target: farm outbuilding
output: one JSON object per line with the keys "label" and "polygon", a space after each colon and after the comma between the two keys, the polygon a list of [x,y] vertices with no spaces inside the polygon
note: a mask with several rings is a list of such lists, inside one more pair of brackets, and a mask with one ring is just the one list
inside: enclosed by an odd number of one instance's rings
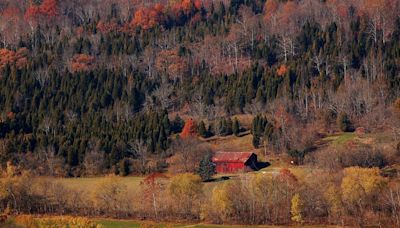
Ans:
{"label": "farm outbuilding", "polygon": [[257,165],[258,163],[256,154],[252,152],[216,152],[212,159],[212,160],[216,167],[216,172],[219,173],[231,173],[247,171],[252,171],[257,169]]}

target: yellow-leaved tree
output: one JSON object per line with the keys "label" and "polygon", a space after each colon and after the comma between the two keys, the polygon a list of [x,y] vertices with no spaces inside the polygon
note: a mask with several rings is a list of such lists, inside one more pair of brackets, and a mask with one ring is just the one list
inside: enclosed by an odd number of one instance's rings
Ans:
{"label": "yellow-leaved tree", "polygon": [[123,181],[122,177],[114,176],[115,175],[110,175],[98,182],[92,190],[90,196],[91,201],[93,204],[93,208],[97,209],[97,213],[104,214],[102,213],[110,214],[115,216],[119,216],[121,211],[129,211],[129,205],[130,203],[127,197],[128,197],[127,186]]}
{"label": "yellow-leaved tree", "polygon": [[216,213],[220,220],[225,221],[227,221],[232,213],[233,207],[233,203],[229,196],[230,196],[229,191],[230,188],[233,183],[231,182],[227,182],[220,186],[216,186],[213,190],[212,195],[211,205],[212,203],[212,209],[216,211],[218,213]]}
{"label": "yellow-leaved tree", "polygon": [[329,185],[324,193],[324,197],[328,203],[329,205],[329,218],[337,222],[341,222],[343,226],[343,208],[344,210],[341,192],[339,187],[332,183],[332,184]]}
{"label": "yellow-leaved tree", "polygon": [[376,200],[378,196],[382,191],[387,183],[385,179],[379,173],[379,168],[374,168],[349,167],[344,170],[344,175],[341,186],[343,201],[346,205],[346,209],[351,213],[356,215],[360,227],[363,227],[364,223],[364,218],[365,212],[371,208],[367,208],[367,202]]}
{"label": "yellow-leaved tree", "polygon": [[299,194],[297,193],[292,197],[291,202],[291,210],[292,218],[291,216],[292,221],[299,223],[303,223],[304,222],[303,215],[303,209],[304,205]]}
{"label": "yellow-leaved tree", "polygon": [[180,174],[172,177],[168,187],[168,191],[171,198],[173,200],[172,205],[176,206],[177,211],[176,212],[185,217],[189,217],[192,215],[200,214],[198,213],[200,212],[192,210],[198,210],[200,207],[200,199],[202,195],[202,190],[203,184],[200,177],[193,174],[186,173],[184,174]]}

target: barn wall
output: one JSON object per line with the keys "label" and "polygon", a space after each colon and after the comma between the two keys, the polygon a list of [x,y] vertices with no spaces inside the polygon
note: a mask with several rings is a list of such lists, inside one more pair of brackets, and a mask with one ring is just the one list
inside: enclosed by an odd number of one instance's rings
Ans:
{"label": "barn wall", "polygon": [[244,170],[245,168],[245,164],[243,163],[224,162],[223,162],[220,162],[216,163],[216,169],[217,173],[232,173]]}

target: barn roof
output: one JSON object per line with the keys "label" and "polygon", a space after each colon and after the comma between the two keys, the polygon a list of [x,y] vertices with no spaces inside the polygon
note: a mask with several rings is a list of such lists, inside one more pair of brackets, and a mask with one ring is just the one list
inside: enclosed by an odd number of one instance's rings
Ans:
{"label": "barn roof", "polygon": [[244,163],[250,158],[253,153],[254,152],[216,152],[212,159],[213,162],[240,162]]}

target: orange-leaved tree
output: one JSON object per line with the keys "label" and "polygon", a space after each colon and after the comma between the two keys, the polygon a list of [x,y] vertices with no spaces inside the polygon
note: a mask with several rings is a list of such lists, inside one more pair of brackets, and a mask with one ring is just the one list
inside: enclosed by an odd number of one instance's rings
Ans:
{"label": "orange-leaved tree", "polygon": [[54,20],[59,14],[56,0],[43,0],[43,2],[39,5],[34,4],[36,3],[31,2],[31,6],[27,9],[24,16],[26,21],[29,23],[32,28],[33,29],[38,23],[43,22],[49,23],[54,22]]}
{"label": "orange-leaved tree", "polygon": [[130,24],[133,27],[140,27],[145,30],[150,29],[158,25],[163,22],[164,18],[164,7],[162,4],[158,3],[153,6],[145,8],[141,8],[136,11],[132,20]]}
{"label": "orange-leaved tree", "polygon": [[94,65],[94,57],[86,54],[78,54],[74,56],[70,62],[71,71],[74,72],[88,71],[91,70]]}
{"label": "orange-leaved tree", "polygon": [[192,119],[187,120],[181,134],[179,135],[183,138],[193,137],[197,136],[197,126],[196,122]]}
{"label": "orange-leaved tree", "polygon": [[8,65],[17,67],[17,69],[20,69],[27,65],[27,60],[28,50],[25,48],[21,48],[16,51],[5,49],[0,49],[0,70],[7,66]]}
{"label": "orange-leaved tree", "polygon": [[279,76],[283,76],[287,73],[288,69],[286,65],[284,64],[282,64],[277,70],[277,75]]}

